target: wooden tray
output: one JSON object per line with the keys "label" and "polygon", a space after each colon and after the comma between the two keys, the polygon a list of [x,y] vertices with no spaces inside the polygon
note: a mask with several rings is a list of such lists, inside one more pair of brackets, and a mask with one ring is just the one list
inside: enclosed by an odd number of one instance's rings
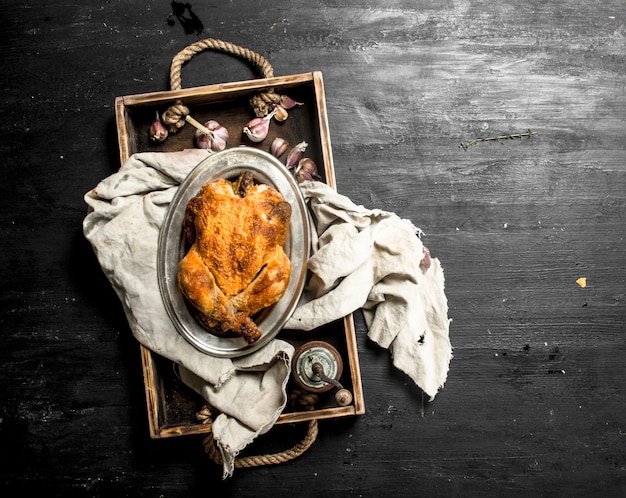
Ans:
{"label": "wooden tray", "polygon": [[[229,130],[228,148],[243,145],[254,147],[267,151],[276,135],[285,138],[292,146],[304,140],[309,144],[304,155],[314,160],[323,179],[331,187],[336,188],[322,77],[320,71],[293,75],[183,89],[117,97],[115,103],[116,120],[120,159],[123,164],[133,153],[151,151],[178,151],[194,147],[193,137],[196,129],[189,124],[160,144],[149,140],[149,129],[157,113],[161,113],[177,100],[182,100],[193,118],[202,123],[212,118]],[[196,414],[203,406],[204,400],[179,380],[172,362],[141,346],[141,357],[145,388],[150,436],[155,439],[210,432],[212,426],[196,421]],[[343,373],[339,382],[353,393],[353,401],[349,406],[339,407],[334,400],[334,390],[322,394],[314,410],[300,411],[287,407],[279,418],[277,424],[359,415],[365,413],[353,318],[350,314],[342,319],[315,330],[307,332],[284,330],[277,336],[297,346],[312,340],[326,341],[339,350],[343,363]],[[254,95],[271,89],[277,94],[284,94],[304,104],[290,110],[288,119],[280,123],[272,120],[268,136],[262,143],[252,143],[242,133],[243,126],[254,117],[249,101]]]}

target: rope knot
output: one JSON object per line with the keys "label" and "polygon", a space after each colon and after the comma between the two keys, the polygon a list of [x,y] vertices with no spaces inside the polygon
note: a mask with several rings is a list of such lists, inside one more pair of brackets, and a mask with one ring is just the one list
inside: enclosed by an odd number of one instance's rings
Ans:
{"label": "rope knot", "polygon": [[258,93],[251,98],[249,102],[256,116],[261,118],[266,116],[273,111],[275,106],[280,103],[281,95],[274,93],[272,89],[271,91]]}
{"label": "rope knot", "polygon": [[311,411],[315,409],[315,405],[319,402],[319,396],[315,394],[306,392],[298,389],[294,389],[289,396],[289,400],[292,407],[296,409],[301,409],[307,411]]}
{"label": "rope knot", "polygon": [[185,125],[185,119],[190,113],[189,108],[184,105],[181,99],[174,101],[174,104],[164,111],[161,116],[162,120],[167,126],[171,133],[175,133]]}

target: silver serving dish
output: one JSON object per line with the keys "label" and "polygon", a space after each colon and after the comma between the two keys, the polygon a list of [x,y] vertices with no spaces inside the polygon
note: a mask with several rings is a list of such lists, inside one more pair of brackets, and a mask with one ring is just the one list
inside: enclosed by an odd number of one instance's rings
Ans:
{"label": "silver serving dish", "polygon": [[[182,182],[169,207],[159,235],[157,272],[159,285],[165,307],[176,329],[185,339],[202,352],[215,356],[231,358],[246,355],[264,346],[278,334],[295,309],[303,290],[306,277],[306,265],[309,257],[311,240],[307,208],[299,187],[292,174],[280,161],[270,154],[254,148],[242,146],[215,153],[199,163]],[[249,345],[240,337],[219,337],[209,332],[195,320],[177,284],[178,263],[185,256],[185,242],[182,225],[186,206],[205,183],[218,178],[235,179],[243,169],[250,171],[257,182],[268,184],[280,192],[293,209],[288,238],[284,249],[291,262],[291,276],[285,294],[278,302],[252,317],[263,335],[254,343]]]}

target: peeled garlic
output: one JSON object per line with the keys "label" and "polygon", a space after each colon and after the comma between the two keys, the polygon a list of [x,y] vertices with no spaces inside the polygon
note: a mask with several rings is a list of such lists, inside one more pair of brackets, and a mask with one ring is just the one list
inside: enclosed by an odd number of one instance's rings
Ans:
{"label": "peeled garlic", "polygon": [[195,139],[197,147],[202,149],[206,149],[217,152],[225,149],[229,136],[229,133],[227,129],[214,120],[209,120],[203,126],[211,133],[209,134],[198,128],[195,133]]}
{"label": "peeled garlic", "polygon": [[276,137],[273,141],[270,148],[270,151],[272,155],[278,158],[285,152],[289,144],[286,140],[280,137]]}
{"label": "peeled garlic", "polygon": [[297,165],[306,149],[309,145],[304,141],[298,144],[291,149],[288,154],[286,161],[286,168],[291,169]]}
{"label": "peeled garlic", "polygon": [[321,179],[317,172],[317,167],[315,163],[312,159],[308,158],[302,158],[299,162],[297,166],[294,171],[294,175],[298,183],[305,181],[312,181]]}
{"label": "peeled garlic", "polygon": [[262,141],[266,138],[269,131],[269,127],[271,118],[276,114],[276,109],[269,114],[262,118],[255,118],[250,121],[243,129],[243,133],[252,141],[257,143]]}
{"label": "peeled garlic", "polygon": [[156,142],[163,142],[168,136],[168,130],[161,121],[158,112],[156,112],[156,117],[150,128],[149,133],[151,139]]}
{"label": "peeled garlic", "polygon": [[281,122],[286,120],[288,117],[288,113],[286,109],[280,105],[276,105],[275,108],[275,112],[274,117],[277,121]]}

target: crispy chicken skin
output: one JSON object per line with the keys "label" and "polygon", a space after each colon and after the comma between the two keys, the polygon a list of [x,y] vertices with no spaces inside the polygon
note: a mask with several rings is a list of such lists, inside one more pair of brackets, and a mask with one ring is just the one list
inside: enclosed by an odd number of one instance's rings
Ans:
{"label": "crispy chicken skin", "polygon": [[279,300],[285,292],[291,272],[291,264],[283,249],[288,233],[291,214],[291,207],[276,190],[265,184],[254,184],[252,173],[243,171],[235,182],[221,179],[207,183],[187,205],[183,225],[184,232],[190,248],[179,264],[178,283],[180,290],[195,309],[197,319],[216,335],[226,335],[233,332],[243,337],[247,343],[253,343],[262,335],[251,316]]}

